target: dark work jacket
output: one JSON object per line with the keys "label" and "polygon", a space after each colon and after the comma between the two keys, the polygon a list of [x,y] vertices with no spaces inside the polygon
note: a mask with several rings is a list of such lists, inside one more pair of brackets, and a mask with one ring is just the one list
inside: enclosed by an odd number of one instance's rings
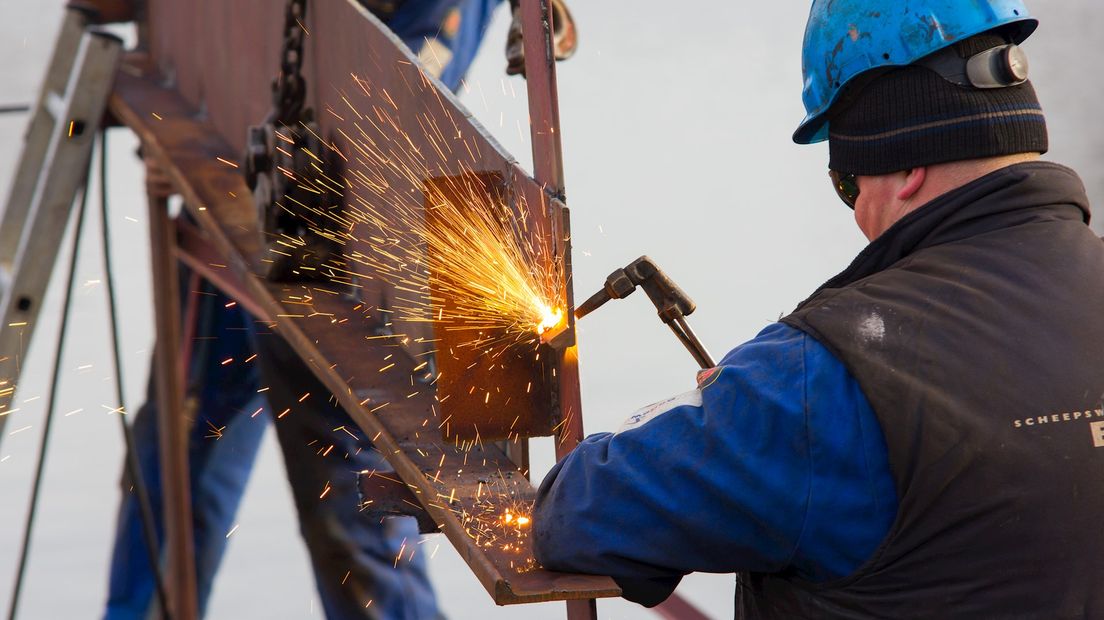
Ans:
{"label": "dark work jacket", "polygon": [[898,518],[878,550],[857,572],[841,580],[812,584],[784,574],[752,575],[740,593],[740,607],[746,617],[1001,618],[1104,618],[1104,245],[1086,225],[1089,215],[1085,191],[1075,172],[1054,164],[1035,162],[1004,168],[942,196],[905,217],[865,249],[847,270],[831,280],[782,321],[818,339],[846,365],[868,398],[882,427],[899,496]]}

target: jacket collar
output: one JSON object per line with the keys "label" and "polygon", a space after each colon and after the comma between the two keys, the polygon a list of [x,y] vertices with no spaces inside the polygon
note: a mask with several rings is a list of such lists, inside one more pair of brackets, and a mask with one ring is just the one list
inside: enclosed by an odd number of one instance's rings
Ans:
{"label": "jacket collar", "polygon": [[942,195],[905,216],[867,246],[845,270],[828,281],[814,292],[810,299],[826,289],[843,287],[887,268],[913,253],[928,247],[959,240],[1030,221],[1081,218],[1087,225],[1090,215],[1087,196],[1082,181],[1073,170],[1053,163],[1036,161],[1002,168]]}

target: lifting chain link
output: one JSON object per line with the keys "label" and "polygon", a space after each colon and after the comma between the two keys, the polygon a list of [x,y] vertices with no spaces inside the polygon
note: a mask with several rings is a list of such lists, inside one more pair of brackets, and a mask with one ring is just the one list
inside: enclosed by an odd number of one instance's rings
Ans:
{"label": "lifting chain link", "polygon": [[281,53],[280,72],[274,80],[272,88],[274,118],[268,119],[290,125],[296,122],[303,109],[306,97],[306,89],[302,74],[304,27],[303,23],[306,15],[306,0],[289,0],[285,12],[284,35]]}
{"label": "lifting chain link", "polygon": [[336,242],[326,233],[328,213],[340,207],[340,198],[329,179],[340,179],[330,149],[325,148],[312,109],[306,106],[307,86],[302,74],[307,2],[303,0],[287,0],[279,72],[272,82],[272,107],[262,124],[249,127],[244,162],[246,181],[252,192],[261,235],[260,272],[272,281],[325,279],[328,273],[326,262],[336,254]]}

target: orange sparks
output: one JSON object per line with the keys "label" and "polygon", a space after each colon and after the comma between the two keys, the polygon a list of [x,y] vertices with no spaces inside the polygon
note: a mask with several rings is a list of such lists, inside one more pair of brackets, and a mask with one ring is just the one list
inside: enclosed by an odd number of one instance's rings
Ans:
{"label": "orange sparks", "polygon": [[[353,76],[357,88],[340,94],[351,115],[326,110],[339,122],[335,129],[341,144],[323,140],[325,153],[305,153],[320,164],[337,154],[343,162],[340,177],[321,165],[293,179],[307,193],[332,196],[345,205],[343,211],[303,211],[303,205],[284,205],[303,214],[310,232],[339,244],[338,255],[321,267],[301,267],[320,272],[338,284],[349,285],[351,281],[380,280],[393,292],[387,307],[373,307],[369,315],[395,325],[429,323],[437,330],[460,331],[470,335],[470,346],[493,356],[508,347],[538,345],[540,335],[565,323],[563,263],[556,248],[563,244],[551,228],[550,206],[543,201],[530,205],[524,192],[510,192],[508,179],[484,172],[480,146],[455,126],[443,126],[430,115],[411,116],[399,111],[390,95]],[[270,245],[270,251],[287,257],[302,250],[305,240],[287,236]],[[406,335],[383,334],[371,337],[405,342]],[[303,131],[295,126],[280,130],[288,135]],[[305,315],[281,315],[277,318],[301,318]],[[294,142],[280,133],[279,140]]]}

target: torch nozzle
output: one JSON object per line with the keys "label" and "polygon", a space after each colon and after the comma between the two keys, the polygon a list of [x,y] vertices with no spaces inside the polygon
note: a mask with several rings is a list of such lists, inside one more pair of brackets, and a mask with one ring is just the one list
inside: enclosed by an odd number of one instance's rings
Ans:
{"label": "torch nozzle", "polygon": [[576,319],[580,319],[589,314],[603,305],[611,299],[612,299],[604,289],[597,292],[576,308],[574,312]]}
{"label": "torch nozzle", "polygon": [[636,278],[632,277],[627,269],[631,269],[642,260],[651,260],[643,257],[624,269],[618,269],[608,276],[602,289],[590,297],[581,305],[576,308],[575,313],[576,319],[582,318],[600,307],[612,299],[622,299],[633,293],[641,282]]}
{"label": "torch nozzle", "polygon": [[685,321],[685,316],[693,313],[697,307],[687,294],[683,291],[647,256],[642,256],[622,269],[615,270],[607,279],[603,287],[575,310],[576,319],[584,317],[612,299],[621,299],[633,293],[639,285],[655,306],[662,321],[669,326],[703,368],[708,368],[714,365],[712,358]]}

